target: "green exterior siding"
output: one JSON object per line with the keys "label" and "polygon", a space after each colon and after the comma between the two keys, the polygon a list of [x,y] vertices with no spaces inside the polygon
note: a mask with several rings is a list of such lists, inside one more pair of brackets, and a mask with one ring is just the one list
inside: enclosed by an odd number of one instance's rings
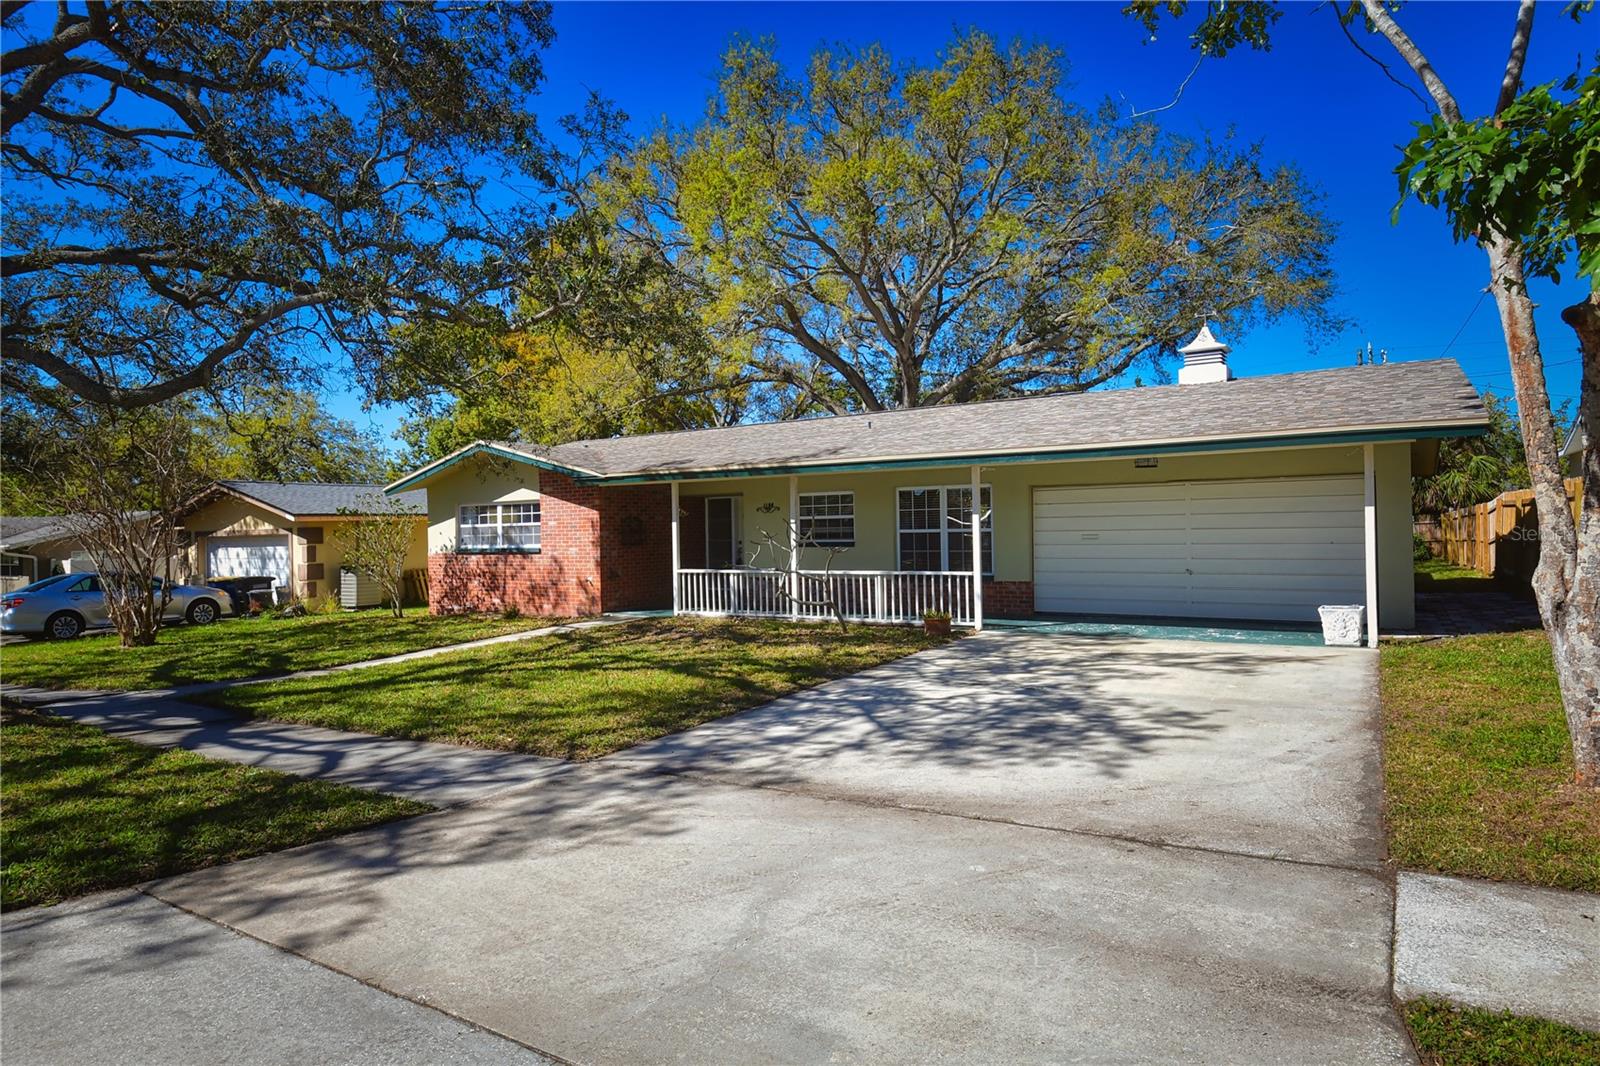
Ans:
{"label": "green exterior siding", "polygon": [[[981,479],[993,492],[996,581],[1032,581],[1032,490],[1042,487],[1362,474],[1362,444],[1327,446],[1160,455],[1156,467],[1137,467],[1133,457],[985,465]],[[911,487],[968,486],[972,477],[970,465],[799,475],[799,492],[854,492],[856,545],[835,557],[835,569],[886,570],[897,569],[897,489]],[[1407,627],[1414,623],[1410,499],[1411,445],[1405,441],[1373,444],[1376,463],[1380,618],[1385,627]],[[447,550],[454,540],[456,508],[461,504],[533,498],[539,490],[539,471],[535,466],[472,458],[427,477],[431,551]],[[695,479],[680,483],[682,506],[691,507],[707,496],[737,496],[744,562],[759,566],[782,564],[762,545],[766,535],[786,545],[791,502],[787,475]],[[803,561],[808,566],[821,566],[826,554],[813,548]]]}
{"label": "green exterior siding", "polygon": [[[996,581],[1032,581],[1032,495],[1034,488],[1072,485],[1119,484],[1363,473],[1362,446],[1350,446],[1162,456],[1155,468],[1137,468],[1131,458],[983,466],[981,480],[993,491]],[[897,489],[907,487],[970,485],[969,465],[913,469],[798,476],[799,492],[854,492],[855,498],[856,547],[836,555],[834,569],[884,570],[897,568]],[[1402,442],[1374,444],[1377,481],[1380,615],[1385,627],[1406,627],[1414,623],[1414,591],[1411,554],[1410,444]],[[697,480],[681,485],[684,504],[705,496],[739,496],[745,561],[757,565],[773,565],[762,534],[785,544],[789,512],[789,483],[785,475]],[[821,566],[826,554],[813,548],[805,553],[805,566]]]}

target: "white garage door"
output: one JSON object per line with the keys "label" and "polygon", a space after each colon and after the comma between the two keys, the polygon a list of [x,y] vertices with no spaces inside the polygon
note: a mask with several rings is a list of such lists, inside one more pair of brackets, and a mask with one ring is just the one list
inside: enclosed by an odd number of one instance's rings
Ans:
{"label": "white garage door", "polygon": [[1365,602],[1362,478],[1342,476],[1037,489],[1034,495],[1034,559],[1035,609],[1040,612],[1316,621],[1318,605]]}
{"label": "white garage door", "polygon": [[286,535],[210,537],[207,547],[207,573],[210,578],[249,576],[274,576],[283,585],[287,585],[289,577],[289,554]]}

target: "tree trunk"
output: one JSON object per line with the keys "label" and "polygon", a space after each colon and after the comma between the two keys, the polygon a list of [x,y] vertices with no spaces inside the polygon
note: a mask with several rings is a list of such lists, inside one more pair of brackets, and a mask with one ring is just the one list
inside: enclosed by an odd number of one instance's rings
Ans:
{"label": "tree trunk", "polygon": [[[1533,303],[1527,292],[1520,251],[1513,242],[1496,238],[1485,243],[1491,270],[1491,288],[1501,317],[1537,513],[1540,556],[1531,584],[1548,635],[1574,753],[1577,782],[1591,787],[1600,786],[1600,521],[1595,517],[1600,511],[1600,479],[1592,429],[1585,455],[1585,496],[1582,529],[1574,525],[1560,467],[1559,445],[1549,413],[1551,409],[1533,317]],[[1600,390],[1600,312],[1592,296],[1575,316],[1572,308],[1563,316],[1578,332],[1585,353],[1580,409],[1591,423]]]}
{"label": "tree trunk", "polygon": [[[1580,472],[1583,500],[1577,531],[1573,579],[1566,620],[1563,653],[1558,654],[1558,670],[1580,784],[1600,788],[1600,293],[1592,290],[1586,300],[1563,310],[1562,319],[1577,332],[1582,359],[1582,383],[1580,389],[1580,414],[1585,436]],[[1562,676],[1562,658],[1568,661],[1566,676]]]}

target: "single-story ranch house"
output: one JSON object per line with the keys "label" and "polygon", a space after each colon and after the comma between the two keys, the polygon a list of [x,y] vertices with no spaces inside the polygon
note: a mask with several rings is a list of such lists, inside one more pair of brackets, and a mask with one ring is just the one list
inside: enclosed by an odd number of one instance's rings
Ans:
{"label": "single-story ranch house", "polygon": [[[270,576],[297,598],[309,599],[337,593],[341,555],[330,533],[335,526],[382,509],[383,485],[348,483],[296,483],[226,480],[217,482],[194,503],[182,521],[193,538],[187,565],[193,580],[203,582],[233,576]],[[401,493],[400,503],[419,515],[405,568],[423,570],[427,563],[426,492]]]}
{"label": "single-story ranch house", "polygon": [[[1368,634],[1413,624],[1411,476],[1431,472],[1440,438],[1481,435],[1488,425],[1481,399],[1453,360],[1399,363],[1235,379],[1226,363],[1228,348],[1205,330],[1186,348],[1178,384],[583,441],[545,448],[483,440],[400,478],[389,491],[427,490],[430,585],[435,612],[503,610],[570,615],[666,607],[680,613],[826,618],[829,599],[862,621],[917,621],[926,608],[949,610],[958,624],[981,627],[985,618],[1062,614],[1316,622],[1321,604],[1366,605]],[[786,552],[798,530],[802,573],[792,572]],[[969,531],[981,524],[982,550],[974,557]]]}
{"label": "single-story ranch house", "polygon": [[78,543],[65,518],[57,516],[0,516],[0,591],[10,591],[52,574],[92,568],[92,564]]}

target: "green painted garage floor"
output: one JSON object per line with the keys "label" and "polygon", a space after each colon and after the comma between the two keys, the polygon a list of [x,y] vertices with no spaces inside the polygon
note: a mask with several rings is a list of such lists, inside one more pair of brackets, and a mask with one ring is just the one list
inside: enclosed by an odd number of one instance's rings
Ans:
{"label": "green painted garage floor", "polygon": [[[1291,646],[1323,646],[1321,627],[1314,624],[1250,622],[1216,619],[1176,619],[1168,617],[1071,615],[1037,615],[1028,619],[985,619],[986,629],[1012,629],[1037,633],[1056,633],[1092,636],[1114,636]],[[671,617],[671,610],[612,612],[612,616],[630,618]]]}
{"label": "green painted garage floor", "polygon": [[1036,633],[1057,633],[1090,636],[1112,636],[1294,646],[1322,646],[1323,638],[1320,626],[1294,623],[1252,622],[1212,619],[1182,619],[1130,616],[1040,615],[1025,620],[985,619],[986,628],[1023,630]]}

